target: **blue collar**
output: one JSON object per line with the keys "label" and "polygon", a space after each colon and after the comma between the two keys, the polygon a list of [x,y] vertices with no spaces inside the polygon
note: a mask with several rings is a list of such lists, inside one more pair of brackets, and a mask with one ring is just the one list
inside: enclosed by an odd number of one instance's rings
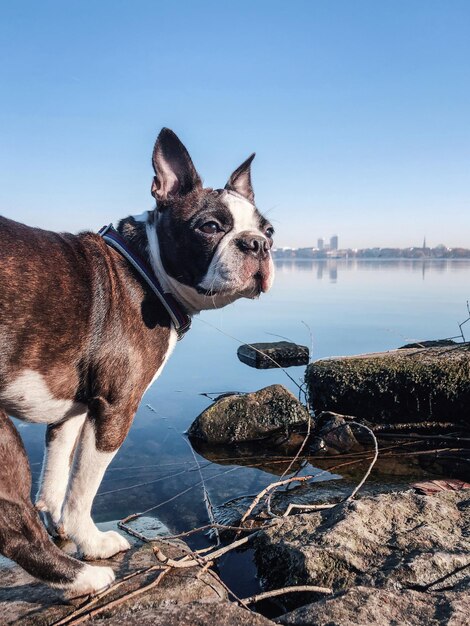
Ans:
{"label": "blue collar", "polygon": [[98,233],[108,245],[120,253],[133,267],[142,277],[160,301],[168,313],[177,332],[178,340],[182,339],[185,333],[190,329],[191,323],[191,318],[176,300],[171,293],[165,292],[153,271],[148,266],[136,253],[129,249],[127,243],[114,228],[112,224],[100,228]]}

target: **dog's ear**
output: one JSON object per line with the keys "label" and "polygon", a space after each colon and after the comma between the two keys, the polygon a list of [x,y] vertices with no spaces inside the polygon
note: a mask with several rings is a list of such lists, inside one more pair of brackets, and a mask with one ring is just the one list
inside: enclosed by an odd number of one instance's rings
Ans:
{"label": "dog's ear", "polygon": [[230,191],[234,191],[245,197],[247,199],[252,203],[254,203],[254,194],[251,182],[251,164],[255,156],[254,152],[233,172],[224,188]]}
{"label": "dog's ear", "polygon": [[163,128],[160,133],[154,146],[152,162],[155,173],[151,191],[156,200],[165,201],[177,195],[184,195],[196,188],[202,188],[202,182],[185,147],[173,131],[167,128]]}

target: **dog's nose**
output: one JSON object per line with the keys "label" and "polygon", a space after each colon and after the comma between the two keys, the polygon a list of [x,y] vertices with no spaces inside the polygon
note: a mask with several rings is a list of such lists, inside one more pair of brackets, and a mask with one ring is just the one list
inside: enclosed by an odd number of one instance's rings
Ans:
{"label": "dog's nose", "polygon": [[264,236],[248,232],[246,233],[242,233],[237,242],[239,249],[246,253],[252,254],[254,256],[260,258],[265,258],[268,254],[270,247],[268,240]]}

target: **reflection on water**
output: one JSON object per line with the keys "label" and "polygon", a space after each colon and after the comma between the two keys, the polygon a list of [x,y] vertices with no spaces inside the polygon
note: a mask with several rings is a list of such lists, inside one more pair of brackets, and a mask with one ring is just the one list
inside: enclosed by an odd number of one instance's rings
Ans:
{"label": "reflection on water", "polygon": [[470,265],[470,260],[466,259],[461,260],[443,259],[330,259],[282,259],[276,259],[276,267],[284,271],[315,273],[318,280],[327,279],[331,282],[336,282],[340,273],[351,271],[364,271],[371,270],[375,272],[382,270],[401,269],[420,273],[424,281],[428,273],[444,273],[448,271],[463,270],[468,269]]}
{"label": "reflection on water", "polygon": [[[211,326],[196,318],[191,331],[178,346],[160,378],[146,394],[127,439],[107,472],[94,506],[94,517],[99,521],[119,518],[154,507],[149,514],[157,516],[175,533],[207,522],[199,469],[215,506],[241,495],[257,493],[279,474],[277,459],[264,459],[263,443],[257,443],[259,461],[242,459],[225,451],[218,456],[201,450],[196,463],[184,434],[192,421],[210,402],[202,393],[220,393],[228,390],[251,391],[278,382],[297,392],[295,385],[278,370],[254,370],[242,364],[236,357],[237,342],[215,330],[213,325],[243,342],[272,341],[279,335],[310,346],[310,329],[313,341],[313,357],[354,354],[391,349],[412,341],[447,337],[458,334],[458,323],[468,316],[465,304],[470,295],[470,261],[354,260],[323,261],[278,261],[276,281],[272,291],[257,301],[241,301],[224,310],[208,312],[201,315]],[[39,474],[44,429],[39,425],[21,424],[20,429],[29,453],[35,481]],[[300,384],[303,377],[303,367],[294,367],[288,371]],[[205,538],[195,538],[193,545],[203,545]],[[313,471],[310,464],[303,471]]]}

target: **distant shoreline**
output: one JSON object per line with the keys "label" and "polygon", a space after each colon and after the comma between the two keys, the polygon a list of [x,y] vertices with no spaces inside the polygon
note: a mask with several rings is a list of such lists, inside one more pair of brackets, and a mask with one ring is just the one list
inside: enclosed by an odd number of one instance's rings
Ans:
{"label": "distant shoreline", "polygon": [[307,257],[290,257],[274,255],[274,261],[281,261],[303,262],[318,261],[326,262],[331,261],[354,261],[369,262],[392,261],[412,261],[416,262],[420,261],[431,262],[440,262],[444,261],[457,262],[466,262],[470,261],[470,257],[449,258],[441,257],[417,257],[413,258],[407,257],[378,257],[374,258],[352,257],[334,257],[336,256],[306,258]]}
{"label": "distant shoreline", "polygon": [[470,249],[462,248],[447,248],[443,246],[433,248],[407,248],[403,249],[393,248],[342,249],[340,250],[321,250],[313,248],[282,248],[273,250],[273,257],[277,260],[359,260],[363,261],[392,260],[437,261],[449,260],[453,261],[464,260],[470,260]]}

